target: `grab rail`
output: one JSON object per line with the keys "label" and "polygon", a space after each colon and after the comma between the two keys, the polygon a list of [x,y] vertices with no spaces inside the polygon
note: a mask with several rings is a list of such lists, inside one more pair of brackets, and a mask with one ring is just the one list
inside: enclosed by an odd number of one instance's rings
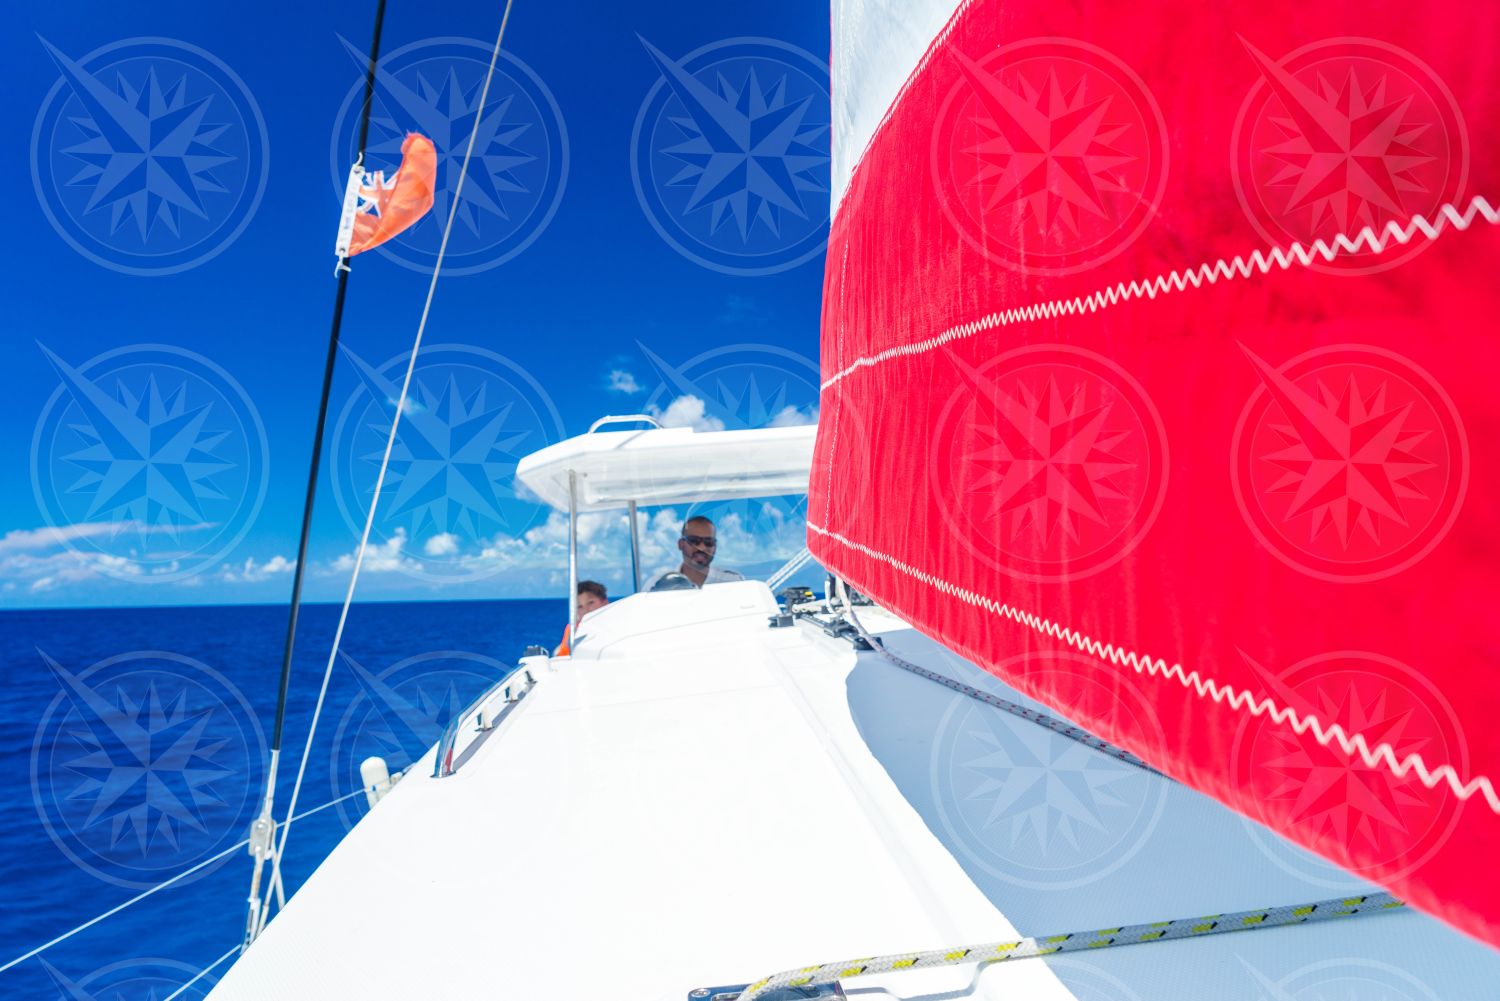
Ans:
{"label": "grab rail", "polygon": [[[496,727],[534,687],[535,680],[529,668],[520,667],[497,682],[471,702],[465,709],[450,719],[437,745],[433,778],[444,778],[457,772],[456,751],[462,725],[471,719],[476,722],[475,731],[483,736]],[[502,706],[499,711],[487,716],[484,710],[497,696]]]}
{"label": "grab rail", "polygon": [[599,428],[607,424],[637,422],[645,422],[660,430],[663,426],[657,418],[646,414],[632,414],[628,415],[607,415],[597,419],[590,427],[587,433],[592,434]]}

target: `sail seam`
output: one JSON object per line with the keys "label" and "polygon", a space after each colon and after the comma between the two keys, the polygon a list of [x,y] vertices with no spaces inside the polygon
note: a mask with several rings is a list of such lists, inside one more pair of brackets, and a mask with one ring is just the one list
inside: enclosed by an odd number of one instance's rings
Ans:
{"label": "sail seam", "polygon": [[1268,252],[1257,249],[1247,257],[1238,255],[1144,280],[1120,282],[1090,294],[1005,309],[947,329],[936,336],[890,348],[858,358],[826,379],[819,388],[826,390],[860,369],[876,366],[894,358],[920,355],[993,329],[1040,320],[1095,313],[1140,298],[1151,299],[1236,279],[1247,279],[1296,266],[1307,267],[1365,250],[1379,254],[1394,245],[1406,245],[1419,235],[1431,241],[1450,228],[1465,232],[1479,215],[1492,225],[1500,224],[1500,212],[1482,196],[1475,196],[1461,213],[1452,203],[1445,203],[1437,210],[1435,223],[1418,213],[1403,226],[1392,219],[1380,232],[1367,225],[1352,238],[1340,233],[1329,242],[1318,238],[1309,247],[1295,241],[1288,248],[1273,247]]}
{"label": "sail seam", "polygon": [[1120,666],[1131,667],[1137,674],[1175,681],[1198,695],[1252,716],[1264,716],[1302,736],[1309,732],[1325,748],[1336,744],[1347,756],[1360,758],[1370,768],[1384,768],[1402,780],[1412,773],[1430,790],[1445,784],[1461,802],[1481,794],[1492,812],[1500,816],[1500,798],[1490,777],[1479,774],[1465,782],[1452,765],[1445,763],[1430,767],[1416,751],[1399,760],[1391,744],[1381,741],[1372,748],[1361,733],[1348,734],[1340,724],[1325,725],[1316,715],[1299,713],[1295,708],[1278,705],[1273,698],[1243,691],[1164,660],[1099,641],[1043,617],[961,587],[809,521],[807,529],[884,564],[925,585],[971,605],[1060,640],[1081,651]]}

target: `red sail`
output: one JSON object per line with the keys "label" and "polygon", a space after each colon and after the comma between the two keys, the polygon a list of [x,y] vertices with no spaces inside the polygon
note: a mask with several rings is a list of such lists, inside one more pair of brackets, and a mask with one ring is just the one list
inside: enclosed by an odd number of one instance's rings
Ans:
{"label": "red sail", "polygon": [[[924,631],[1166,772],[1484,940],[1500,944],[1500,657],[1500,452],[1500,336],[1500,161],[1492,134],[1500,114],[1500,12],[1465,5],[1021,3],[975,0],[924,30],[932,43],[900,90],[887,82],[890,44],[835,21],[834,92],[838,186],[824,287],[821,423],[809,502],[809,546],[822,563]],[[1084,694],[1103,685],[1144,698],[1155,717],[1144,723]],[[1064,649],[1088,657],[1087,682],[1045,667]],[[892,32],[919,22],[930,0],[888,14]]]}

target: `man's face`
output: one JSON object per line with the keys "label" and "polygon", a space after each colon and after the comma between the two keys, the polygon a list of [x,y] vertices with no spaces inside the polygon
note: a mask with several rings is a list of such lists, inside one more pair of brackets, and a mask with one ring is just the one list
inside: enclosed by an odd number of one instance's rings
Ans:
{"label": "man's face", "polygon": [[595,594],[591,592],[583,592],[577,596],[577,613],[579,618],[603,606],[606,602]]}
{"label": "man's face", "polygon": [[701,571],[706,571],[714,558],[716,547],[715,529],[711,524],[699,522],[689,522],[685,527],[682,537],[677,541],[685,562]]}

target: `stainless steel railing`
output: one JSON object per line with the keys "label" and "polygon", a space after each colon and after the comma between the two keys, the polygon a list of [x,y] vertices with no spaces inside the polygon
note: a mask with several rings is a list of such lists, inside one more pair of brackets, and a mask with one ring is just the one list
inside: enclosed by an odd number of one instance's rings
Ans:
{"label": "stainless steel railing", "polygon": [[[438,743],[433,778],[443,778],[455,773],[463,756],[504,720],[535,686],[535,679],[530,669],[523,665],[497,682],[474,700],[461,712],[451,718]],[[475,736],[460,753],[458,744],[466,724],[472,724]]]}

